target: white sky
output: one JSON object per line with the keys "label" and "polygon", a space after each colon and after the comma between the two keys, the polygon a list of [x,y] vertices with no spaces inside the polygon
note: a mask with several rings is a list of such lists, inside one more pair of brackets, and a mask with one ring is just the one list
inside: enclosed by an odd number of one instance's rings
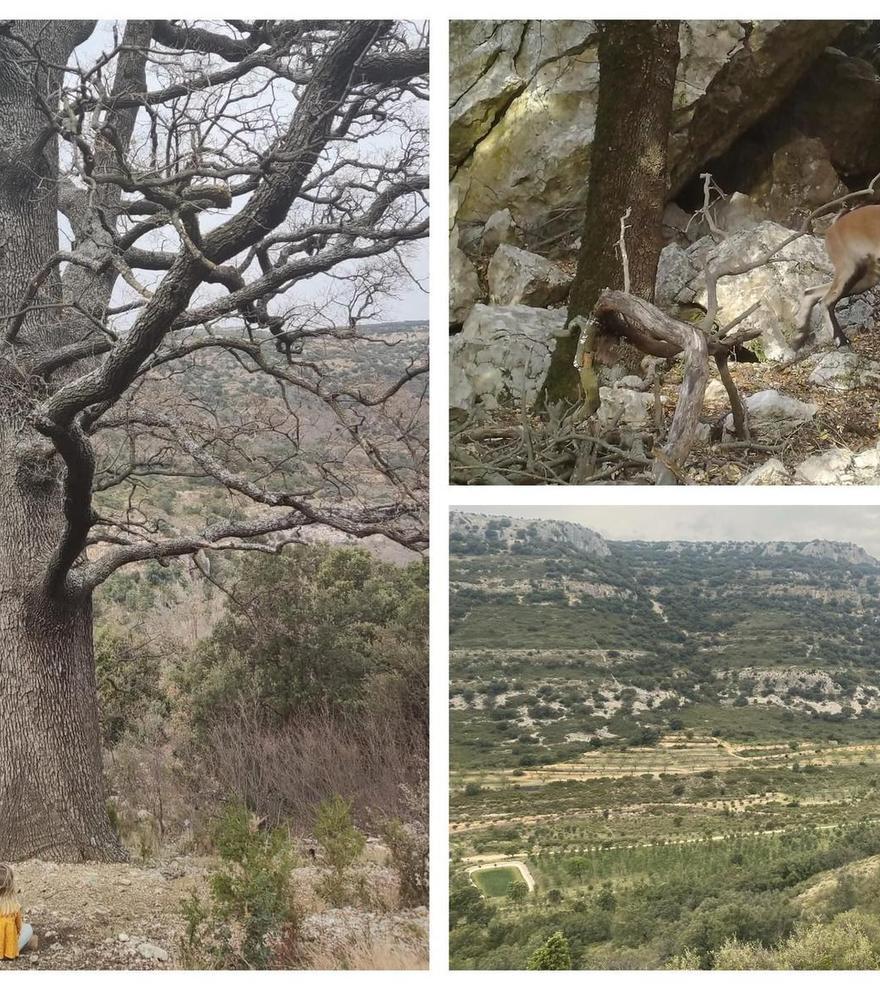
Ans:
{"label": "white sky", "polygon": [[486,506],[457,507],[459,511],[503,515],[517,518],[562,520],[579,523],[595,530],[608,539],[621,540],[754,541],[805,541],[817,539],[854,543],[880,558],[880,506],[655,506],[626,506],[560,507]]}
{"label": "white sky", "polygon": [[[402,281],[394,296],[385,296],[377,300],[381,314],[376,322],[414,320],[428,322],[428,302],[429,258],[428,239],[424,238],[401,248],[408,267],[418,285],[408,278]],[[113,48],[113,25],[116,23],[120,39],[124,31],[125,21],[100,20],[90,38],[76,49],[75,56],[83,66],[93,64],[97,56]],[[290,302],[307,303],[310,299],[319,302],[332,286],[332,280],[326,276],[318,276],[299,283],[287,297]],[[203,229],[208,230],[224,221],[236,208],[234,203],[231,211],[217,211],[203,216]],[[396,141],[394,132],[381,139],[374,138],[362,143],[364,151],[375,150],[393,146]],[[223,293],[218,286],[202,286],[195,301],[202,303]],[[120,279],[113,297],[114,305],[135,297]],[[138,272],[141,282],[150,288],[162,278],[161,273]],[[62,247],[67,247],[69,231],[66,219],[61,218]],[[280,100],[288,114],[293,107],[279,83]],[[139,243],[141,247],[158,248],[166,246],[150,242],[148,238]],[[142,112],[138,121],[139,127],[146,127],[146,117]],[[414,104],[415,111],[427,114],[427,109]],[[211,27],[210,22],[200,21],[201,26]],[[155,79],[149,79],[150,85],[156,87]],[[344,314],[334,314],[334,318],[342,319]]]}

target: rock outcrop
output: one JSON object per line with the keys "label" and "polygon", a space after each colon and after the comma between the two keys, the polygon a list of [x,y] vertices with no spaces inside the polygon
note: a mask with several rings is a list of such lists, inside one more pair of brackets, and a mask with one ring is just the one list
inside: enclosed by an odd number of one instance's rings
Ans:
{"label": "rock outcrop", "polygon": [[[453,21],[450,34],[450,159],[460,221],[485,221],[496,210],[510,208],[513,218],[530,230],[542,227],[549,219],[582,206],[588,176],[598,90],[597,32],[592,21],[482,21]],[[707,20],[681,23],[681,60],[677,76],[674,129],[669,147],[674,191],[705,162],[720,155],[757,120],[785,99],[797,80],[841,31],[844,22],[822,21],[754,22]]]}
{"label": "rock outcrop", "polygon": [[500,398],[506,394],[519,405],[524,398],[528,406],[534,403],[548,368],[556,340],[565,333],[566,313],[562,310],[548,310],[520,305],[510,306],[490,306],[478,304],[471,311],[460,333],[452,338],[450,361],[450,403],[452,408],[470,411],[479,403],[485,411],[496,408]]}

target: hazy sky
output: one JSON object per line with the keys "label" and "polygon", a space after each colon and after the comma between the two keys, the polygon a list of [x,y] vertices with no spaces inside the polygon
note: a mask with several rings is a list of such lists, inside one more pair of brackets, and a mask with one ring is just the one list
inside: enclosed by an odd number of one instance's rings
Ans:
{"label": "hazy sky", "polygon": [[[376,321],[428,320],[428,294],[429,258],[428,239],[424,238],[411,244],[402,246],[401,250],[413,279],[404,279],[395,295],[383,297],[379,302],[380,314]],[[101,53],[112,50],[114,44],[113,27],[115,22],[121,38],[126,21],[100,20],[90,38],[77,48],[74,56],[82,66],[92,65]],[[298,283],[294,290],[282,298],[291,303],[319,299],[334,286],[331,277],[320,276]],[[364,159],[372,156],[368,153],[395,148],[402,141],[400,133],[391,128],[385,135],[365,140],[359,145],[359,153]],[[216,210],[202,216],[202,227],[206,231],[226,220],[236,209],[237,200],[229,211]],[[292,113],[292,102],[280,83],[276,88],[279,115]],[[219,286],[203,286],[197,293],[196,300],[203,303],[223,294]],[[119,279],[113,300],[116,305],[135,296],[123,281]],[[138,271],[143,284],[151,286],[161,280],[162,275]],[[158,89],[154,66],[148,69],[148,84]],[[412,101],[413,114],[427,114],[427,110],[422,104]],[[67,221],[60,217],[63,242],[70,236]],[[158,249],[167,247],[162,243],[149,243],[145,239],[140,246]],[[147,133],[146,116],[142,113],[139,122],[143,135]],[[200,25],[222,31],[224,27],[199,20]],[[334,318],[345,318],[341,310]],[[162,235],[173,239],[168,232]]]}
{"label": "hazy sky", "polygon": [[460,508],[465,511],[504,515],[520,518],[558,519],[579,523],[595,530],[608,539],[625,540],[730,540],[763,542],[777,540],[804,541],[818,539],[856,543],[875,556],[880,557],[880,506],[743,506],[557,507],[482,506]]}

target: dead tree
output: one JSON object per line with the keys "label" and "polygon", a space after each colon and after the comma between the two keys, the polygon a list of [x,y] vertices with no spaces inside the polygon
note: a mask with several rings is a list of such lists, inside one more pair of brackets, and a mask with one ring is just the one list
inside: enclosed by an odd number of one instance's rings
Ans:
{"label": "dead tree", "polygon": [[[426,39],[416,27],[386,21],[128,21],[121,36],[112,25],[57,20],[0,22],[0,542],[0,858],[119,859],[125,853],[107,818],[102,774],[92,637],[92,596],[101,583],[126,564],[194,555],[203,549],[273,551],[319,525],[357,537],[379,534],[412,548],[426,545],[424,355],[404,356],[388,380],[344,377],[324,357],[323,339],[353,304],[348,278],[405,277],[407,247],[427,235]],[[229,514],[181,533],[149,497],[152,477],[208,479],[228,492]],[[245,383],[254,375],[273,383],[276,400],[195,389],[186,372],[222,367]],[[271,329],[282,318],[306,344],[301,360],[278,360]]]}

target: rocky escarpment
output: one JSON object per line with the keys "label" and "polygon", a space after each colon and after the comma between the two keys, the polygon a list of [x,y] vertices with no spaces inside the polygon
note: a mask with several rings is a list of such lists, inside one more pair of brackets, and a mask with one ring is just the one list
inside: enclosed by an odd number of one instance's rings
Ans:
{"label": "rocky escarpment", "polygon": [[596,532],[579,524],[558,520],[532,520],[454,511],[450,515],[450,534],[455,539],[472,543],[480,543],[493,550],[528,550],[532,548],[544,548],[549,544],[558,544],[580,553],[602,557],[609,557],[611,552],[605,540]]}
{"label": "rocky escarpment", "polygon": [[[732,376],[746,406],[753,446],[736,448],[731,407],[714,364],[682,481],[727,484],[880,484],[880,437],[875,416],[880,381],[880,341],[870,332],[880,319],[877,291],[842,301],[836,311],[842,329],[854,343],[853,351],[831,351],[830,328],[813,312],[815,354],[796,356],[791,346],[803,291],[834,276],[822,237],[833,214],[793,240],[810,211],[866,184],[880,169],[880,109],[880,28],[876,22],[753,22],[719,21],[682,22],[675,106],[669,139],[671,179],[654,299],[663,311],[678,320],[700,322],[711,300],[706,271],[733,272],[718,278],[716,326],[756,335],[749,345],[755,366],[731,364]],[[519,447],[514,422],[535,406],[558,340],[566,334],[567,302],[582,225],[581,207],[588,183],[598,87],[597,26],[589,21],[477,21],[453,23],[450,129],[451,175],[450,403],[457,432],[452,451],[454,480],[470,483],[526,482],[530,476],[565,481],[576,474],[543,422],[533,442],[553,455],[537,474]],[[647,359],[642,368],[600,364],[600,411],[585,431],[633,454],[632,466],[615,481],[651,480],[650,451],[662,443],[678,398],[678,365],[664,375],[658,410],[654,368]],[[712,173],[708,210],[704,211],[702,174]],[[494,466],[480,472],[506,440],[513,440]]]}
{"label": "rocky escarpment", "polygon": [[[590,21],[453,21],[450,36],[450,156],[453,214],[461,225],[485,222],[496,210],[509,208],[517,222],[532,231],[582,206],[590,160],[599,81],[596,24]],[[799,78],[841,32],[845,22],[753,22],[712,20],[683,22],[680,34],[681,60],[677,76],[674,127],[670,147],[673,187],[678,188],[707,161],[720,157],[752,125],[782,103]],[[799,119],[814,132],[827,133],[831,128],[811,119],[804,106]],[[832,67],[825,67],[824,78],[837,77]]]}

